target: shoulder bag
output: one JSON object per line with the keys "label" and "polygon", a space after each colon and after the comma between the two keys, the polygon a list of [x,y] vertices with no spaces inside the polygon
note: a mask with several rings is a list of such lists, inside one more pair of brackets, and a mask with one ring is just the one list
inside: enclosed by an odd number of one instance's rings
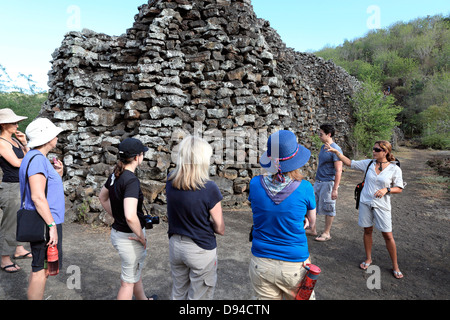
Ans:
{"label": "shoulder bag", "polygon": [[354,197],[356,201],[356,209],[360,208],[359,207],[360,197],[362,190],[364,186],[365,180],[368,170],[370,166],[373,162],[373,160],[372,160],[367,167],[365,173],[364,178],[362,182],[356,185],[354,192]]}
{"label": "shoulder bag", "polygon": [[[48,227],[44,220],[41,216],[36,209],[32,210],[25,210],[25,204],[26,186],[28,182],[28,169],[31,162],[36,155],[34,155],[30,160],[26,169],[25,184],[24,190],[22,194],[21,201],[21,207],[17,214],[17,221],[16,240],[20,242],[39,242],[47,240],[48,231]],[[45,192],[46,198],[47,196],[48,179],[46,182]]]}

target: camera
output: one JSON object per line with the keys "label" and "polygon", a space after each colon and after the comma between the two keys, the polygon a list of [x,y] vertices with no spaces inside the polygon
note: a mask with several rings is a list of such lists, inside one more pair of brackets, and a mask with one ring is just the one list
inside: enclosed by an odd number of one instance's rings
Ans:
{"label": "camera", "polygon": [[145,222],[145,228],[148,230],[153,228],[153,224],[159,224],[160,222],[160,220],[158,216],[154,216],[146,215],[144,216]]}

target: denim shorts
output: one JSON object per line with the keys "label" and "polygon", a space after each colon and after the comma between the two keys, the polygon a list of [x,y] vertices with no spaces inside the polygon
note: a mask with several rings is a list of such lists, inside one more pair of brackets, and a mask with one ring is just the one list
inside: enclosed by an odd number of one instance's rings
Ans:
{"label": "denim shorts", "polygon": [[121,259],[122,266],[121,275],[121,280],[127,283],[137,283],[141,278],[142,270],[145,264],[145,259],[147,255],[147,252],[143,245],[138,241],[134,240],[130,240],[129,237],[133,237],[137,236],[133,233],[126,233],[118,231],[113,228],[111,230],[111,236],[110,236],[112,244],[118,252]]}
{"label": "denim shorts", "polygon": [[316,201],[316,206],[317,204],[316,210],[317,214],[321,215],[336,216],[336,200],[331,199],[332,190],[334,186],[334,181],[316,181],[314,184],[314,190]]}

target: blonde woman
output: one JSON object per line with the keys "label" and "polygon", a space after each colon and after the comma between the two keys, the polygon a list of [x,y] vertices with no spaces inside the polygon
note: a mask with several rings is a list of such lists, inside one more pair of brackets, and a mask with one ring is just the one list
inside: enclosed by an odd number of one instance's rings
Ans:
{"label": "blonde woman", "polygon": [[365,172],[368,166],[370,166],[366,175],[364,188],[362,189],[359,210],[359,219],[358,224],[364,228],[364,245],[366,253],[366,258],[360,265],[361,269],[366,270],[372,262],[372,241],[373,226],[380,230],[386,243],[386,247],[392,260],[392,272],[394,277],[398,279],[404,278],[398,266],[396,246],[392,231],[392,224],[390,194],[402,193],[404,186],[402,172],[392,152],[392,147],[389,141],[376,141],[373,148],[373,158],[359,161],[351,160],[345,156],[338,150],[332,148],[329,144],[325,144],[325,149],[329,152],[335,153],[342,162],[351,168]]}
{"label": "blonde woman", "polygon": [[166,185],[167,209],[169,224],[170,262],[173,282],[172,293],[172,300],[188,299],[193,300],[209,300],[213,298],[217,277],[217,246],[215,234],[223,235],[225,230],[221,204],[223,198],[217,185],[209,179],[209,167],[212,150],[211,146],[203,139],[193,136],[188,136],[180,143],[176,163],[176,168],[170,175]]}

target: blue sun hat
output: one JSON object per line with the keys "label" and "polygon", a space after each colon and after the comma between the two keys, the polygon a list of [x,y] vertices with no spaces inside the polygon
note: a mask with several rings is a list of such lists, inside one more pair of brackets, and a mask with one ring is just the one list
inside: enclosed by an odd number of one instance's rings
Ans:
{"label": "blue sun hat", "polygon": [[278,174],[280,181],[284,181],[283,173],[292,171],[302,167],[310,160],[311,152],[307,148],[297,143],[297,138],[293,132],[286,130],[280,130],[270,136],[267,143],[267,151],[260,157],[260,165],[270,174]]}

